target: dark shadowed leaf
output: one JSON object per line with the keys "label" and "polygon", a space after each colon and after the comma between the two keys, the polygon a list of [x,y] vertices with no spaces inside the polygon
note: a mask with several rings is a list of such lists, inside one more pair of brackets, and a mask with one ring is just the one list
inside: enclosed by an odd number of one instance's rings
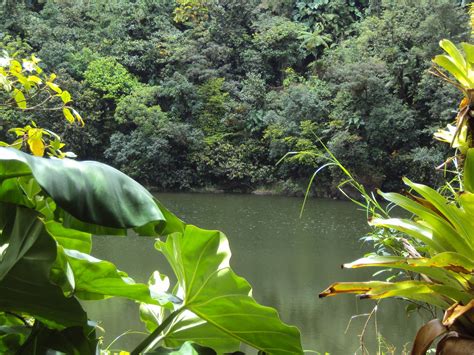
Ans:
{"label": "dark shadowed leaf", "polygon": [[37,213],[31,210],[18,207],[14,218],[3,230],[3,242],[9,243],[0,266],[0,309],[16,312],[24,312],[30,314],[52,326],[60,328],[72,326],[81,326],[87,322],[86,314],[76,299],[65,297],[60,287],[52,284],[49,278],[51,268],[56,259],[56,244],[46,231],[43,224],[37,217]]}

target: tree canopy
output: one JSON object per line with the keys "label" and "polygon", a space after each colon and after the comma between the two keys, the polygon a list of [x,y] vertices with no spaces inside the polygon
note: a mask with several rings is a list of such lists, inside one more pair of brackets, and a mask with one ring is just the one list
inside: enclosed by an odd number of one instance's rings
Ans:
{"label": "tree canopy", "polygon": [[[95,159],[109,163],[148,185],[163,189],[185,189],[212,186],[225,189],[249,190],[264,186],[290,193],[300,190],[307,178],[321,162],[307,158],[289,159],[277,165],[281,157],[289,151],[314,150],[320,138],[360,180],[372,188],[399,189],[401,176],[415,177],[421,182],[434,183],[443,176],[432,172],[433,167],[442,162],[445,150],[431,141],[432,132],[453,119],[452,109],[461,95],[427,73],[440,39],[447,37],[459,42],[469,37],[468,20],[460,2],[452,0],[396,1],[310,0],[255,0],[233,1],[224,0],[96,1],[33,1],[11,2],[0,11],[3,45],[35,54],[59,74],[61,86],[67,87],[75,99],[74,105],[87,121],[85,128],[67,126],[50,112],[41,113],[54,131],[62,134],[72,150],[85,159]],[[340,177],[338,171],[329,169],[322,174],[315,189],[318,194],[334,194]],[[5,113],[2,139],[17,118],[13,113]]]}

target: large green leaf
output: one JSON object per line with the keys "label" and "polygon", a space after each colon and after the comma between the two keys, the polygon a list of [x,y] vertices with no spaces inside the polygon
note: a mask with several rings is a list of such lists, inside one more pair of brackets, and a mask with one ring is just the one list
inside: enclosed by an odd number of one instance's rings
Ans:
{"label": "large green leaf", "polygon": [[147,352],[147,355],[214,355],[217,353],[213,349],[201,346],[188,341],[187,341],[180,346],[175,348],[165,348],[161,347],[151,352]]}
{"label": "large green leaf", "polygon": [[163,226],[165,219],[150,193],[143,187],[135,181],[112,167],[101,163],[90,161],[80,162],[68,159],[49,159],[34,157],[12,148],[0,147],[0,180],[32,174],[40,186],[49,194],[59,207],[82,222],[119,229],[128,228],[142,227],[148,224]]}
{"label": "large green leaf", "polygon": [[[302,353],[300,334],[297,328],[284,324],[279,318],[276,310],[259,305],[251,296],[251,288],[247,281],[234,273],[229,266],[230,251],[227,239],[221,232],[204,230],[187,224],[183,233],[175,233],[168,236],[166,242],[158,241],[155,246],[166,256],[178,279],[178,296],[184,300],[184,307],[215,328],[217,333],[225,333],[230,337],[247,344],[259,350],[274,354],[298,354]],[[204,340],[195,340],[202,345],[207,345]],[[202,335],[196,326],[196,333]]]}
{"label": "large green leaf", "polygon": [[88,254],[82,253],[76,250],[72,250],[59,248],[57,252],[64,253],[67,263],[70,267],[74,278],[74,282],[73,289],[74,295],[83,300],[98,300],[116,296],[123,297],[142,302],[153,304],[157,304],[157,301],[151,298],[148,286],[144,284],[136,283],[125,273],[120,271],[110,262],[97,259]]}
{"label": "large green leaf", "polygon": [[72,326],[83,326],[87,320],[85,312],[75,298],[69,298],[65,297],[60,287],[52,284],[49,278],[51,268],[56,259],[56,243],[46,231],[36,212],[25,208],[17,207],[14,218],[4,227],[2,241],[8,244],[0,266],[0,309],[7,311],[20,312],[25,312],[45,322],[50,326],[61,328]]}
{"label": "large green leaf", "polygon": [[58,244],[67,249],[73,249],[82,252],[86,253],[90,253],[92,244],[91,239],[91,234],[72,229],[66,228],[61,224],[55,221],[51,220],[44,223],[48,233],[55,239]]}
{"label": "large green leaf", "polygon": [[452,60],[456,65],[459,69],[465,72],[467,71],[467,67],[466,62],[463,56],[456,46],[449,40],[447,39],[442,39],[439,44],[441,48],[445,50],[449,55]]}
{"label": "large green leaf", "polygon": [[440,66],[446,70],[456,78],[461,84],[463,86],[470,89],[473,85],[472,81],[468,77],[467,71],[459,67],[452,57],[445,55],[438,55],[434,57],[433,62]]}

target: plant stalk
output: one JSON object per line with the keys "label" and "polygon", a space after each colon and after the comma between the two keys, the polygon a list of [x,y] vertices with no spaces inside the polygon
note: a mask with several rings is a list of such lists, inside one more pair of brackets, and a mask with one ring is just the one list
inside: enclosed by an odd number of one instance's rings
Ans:
{"label": "plant stalk", "polygon": [[156,329],[137,346],[131,353],[131,355],[138,355],[144,351],[166,328],[185,308],[183,307],[176,310],[169,315]]}

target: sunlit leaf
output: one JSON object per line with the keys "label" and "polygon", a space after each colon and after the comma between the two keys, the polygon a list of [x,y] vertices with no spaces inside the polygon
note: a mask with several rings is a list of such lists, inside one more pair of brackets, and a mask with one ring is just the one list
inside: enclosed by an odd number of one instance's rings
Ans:
{"label": "sunlit leaf", "polygon": [[54,82],[49,81],[47,82],[46,83],[46,84],[50,89],[58,94],[60,94],[62,93],[62,89],[56,84],[52,83]]}
{"label": "sunlit leaf", "polygon": [[81,116],[78,111],[75,111],[77,110],[71,108],[72,111],[76,120],[83,126],[85,125],[85,124]]}
{"label": "sunlit leaf", "polygon": [[444,252],[436,255],[431,258],[406,258],[395,256],[371,256],[360,259],[342,266],[346,268],[377,267],[390,268],[396,268],[419,273],[428,276],[434,281],[438,282],[451,287],[468,290],[470,287],[470,275],[474,273],[474,263],[469,259],[457,253]]}
{"label": "sunlit leaf", "polygon": [[17,104],[18,107],[22,109],[26,109],[27,107],[27,105],[25,97],[22,91],[18,90],[19,89],[14,89],[14,99]]}
{"label": "sunlit leaf", "polygon": [[28,140],[28,144],[30,149],[33,154],[34,155],[40,157],[44,156],[45,146],[43,140],[40,138],[29,138]]}
{"label": "sunlit leaf", "polygon": [[63,110],[63,114],[67,121],[72,124],[73,122],[74,124],[75,119],[71,112],[69,108],[64,107]]}
{"label": "sunlit leaf", "polygon": [[60,95],[61,99],[62,100],[64,104],[66,104],[72,101],[72,99],[71,95],[68,91],[64,90]]}
{"label": "sunlit leaf", "polygon": [[[193,226],[187,225],[183,233],[175,233],[170,235],[165,242],[158,241],[156,247],[165,255],[172,267],[178,279],[179,290],[178,297],[182,294],[185,308],[216,328],[218,333],[222,332],[235,339],[263,351],[273,353],[289,353],[298,354],[302,353],[299,332],[297,328],[286,325],[279,318],[276,310],[259,305],[251,296],[251,288],[246,280],[236,275],[229,267],[230,252],[227,239],[221,232],[203,230]],[[195,339],[188,333],[191,339],[202,345],[207,346],[205,339]],[[196,334],[201,334],[197,328]]]}
{"label": "sunlit leaf", "polygon": [[110,262],[95,258],[88,254],[80,252],[76,250],[64,249],[60,249],[65,255],[74,275],[74,284],[75,282],[74,294],[79,298],[85,300],[99,300],[114,296],[119,296],[142,302],[154,304],[158,302],[151,298],[149,288],[143,284],[136,283],[123,272],[117,270],[116,266]]}

